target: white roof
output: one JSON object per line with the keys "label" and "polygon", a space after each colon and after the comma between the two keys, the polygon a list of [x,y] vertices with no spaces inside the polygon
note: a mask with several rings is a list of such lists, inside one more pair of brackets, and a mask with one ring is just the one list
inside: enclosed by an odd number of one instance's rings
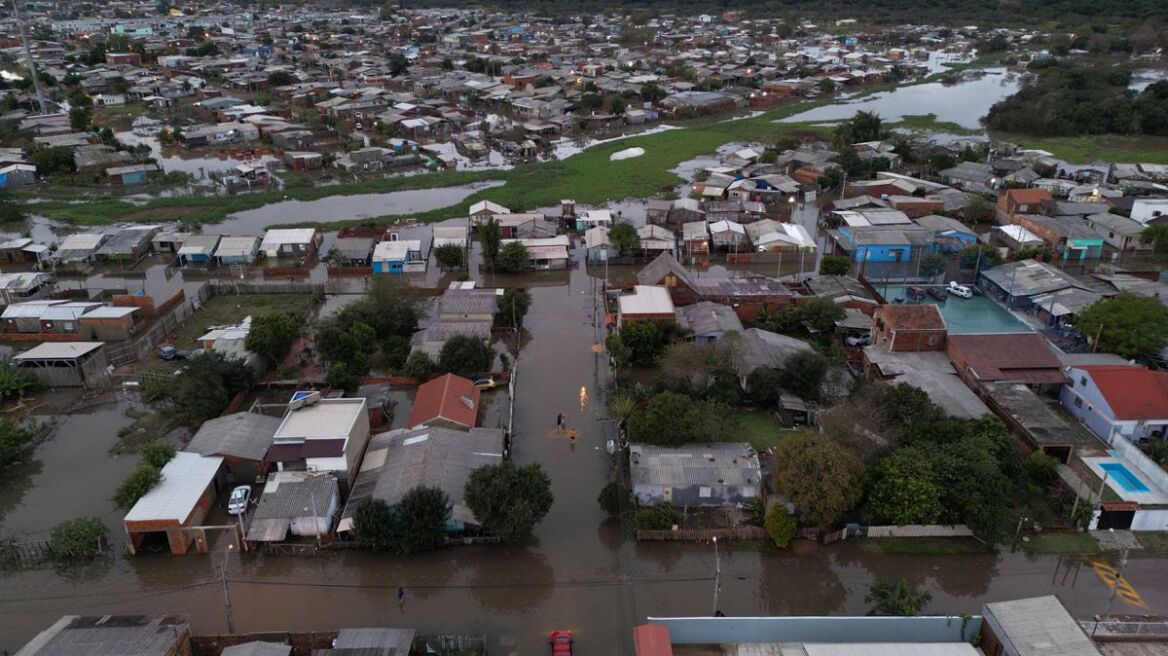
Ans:
{"label": "white roof", "polygon": [[584,235],[585,239],[586,248],[607,247],[610,243],[609,236],[609,228],[602,226],[596,226],[585,231]]}
{"label": "white roof", "polygon": [[100,233],[81,233],[67,236],[62,241],[59,246],[59,251],[83,251],[96,249],[101,243],[105,236]]}
{"label": "white roof", "polygon": [[673,314],[675,309],[667,288],[658,286],[636,285],[633,294],[619,296],[619,307],[622,315],[663,314]]}
{"label": "white roof", "polygon": [[421,251],[421,240],[400,240],[398,241],[386,241],[378,242],[373,253],[373,259],[380,261],[385,260],[394,261],[407,259],[409,250]]}
{"label": "white roof", "polygon": [[779,226],[791,240],[797,243],[801,247],[815,247],[815,241],[807,230],[801,225],[793,223],[778,223]]}
{"label": "white roof", "polygon": [[994,227],[1012,239],[1021,244],[1032,242],[1043,243],[1043,238],[1024,227],[1019,225],[1012,224],[1008,225],[998,226]]}
{"label": "white roof", "polygon": [[261,249],[277,248],[281,245],[288,244],[306,244],[311,243],[315,235],[316,230],[312,228],[304,228],[302,229],[271,229],[266,232],[261,245]]}
{"label": "white roof", "polygon": [[741,224],[736,222],[725,220],[721,220],[712,223],[708,226],[711,233],[730,232],[734,232],[742,235],[746,235],[746,228]]}
{"label": "white roof", "polygon": [[45,359],[71,359],[79,357],[103,347],[104,342],[47,342],[39,345],[27,351],[13,356],[11,360],[15,361]]}
{"label": "white roof", "polygon": [[162,480],[136,503],[125,517],[126,522],[172,520],[181,523],[186,520],[217,473],[223,461],[219,456],[210,457],[179,451],[162,469]]}
{"label": "white roof", "polygon": [[288,411],[274,436],[275,440],[298,438],[347,438],[356,421],[365,420],[367,411],[365,398],[346,398],[342,399],[322,399],[308,405]]}
{"label": "white roof", "polygon": [[511,211],[507,208],[487,200],[483,200],[472,204],[469,209],[470,214],[474,214],[485,211],[495,214],[507,214]]}
{"label": "white roof", "polygon": [[981,652],[967,642],[949,642],[947,643],[803,643],[802,650],[807,656],[980,656]]}
{"label": "white roof", "polygon": [[612,223],[613,219],[610,211],[605,209],[601,209],[597,210],[591,210],[584,212],[582,216],[578,217],[578,221],[585,223],[602,224]]}
{"label": "white roof", "polygon": [[223,257],[242,256],[251,255],[254,251],[259,240],[258,237],[250,236],[245,237],[222,237],[214,253],[216,257]]}
{"label": "white roof", "polygon": [[139,309],[136,307],[123,307],[106,306],[99,307],[85,314],[84,318],[90,319],[91,318],[97,319],[120,318],[132,314]]}

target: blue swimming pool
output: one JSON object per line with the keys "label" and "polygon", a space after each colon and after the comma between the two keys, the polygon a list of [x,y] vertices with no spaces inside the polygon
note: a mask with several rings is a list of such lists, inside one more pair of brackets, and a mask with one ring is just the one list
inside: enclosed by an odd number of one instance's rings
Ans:
{"label": "blue swimming pool", "polygon": [[1151,490],[1122,463],[1113,462],[1111,463],[1100,463],[1100,468],[1106,472],[1109,480],[1117,484],[1129,493],[1149,492]]}

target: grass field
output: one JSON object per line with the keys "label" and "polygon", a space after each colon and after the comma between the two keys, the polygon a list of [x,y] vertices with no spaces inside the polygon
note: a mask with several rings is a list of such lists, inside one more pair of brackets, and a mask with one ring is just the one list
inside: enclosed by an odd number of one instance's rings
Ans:
{"label": "grass field", "polygon": [[1057,157],[1072,163],[1083,164],[1102,162],[1130,162],[1164,164],[1168,163],[1168,137],[1161,137],[1145,135],[1097,135],[1054,137],[1031,137],[1024,135],[994,133],[994,138],[1019,144],[1023,148],[1044,150],[1052,153]]}
{"label": "grass field", "polygon": [[1028,553],[1035,554],[1081,555],[1092,555],[1102,553],[1099,545],[1095,538],[1088,533],[1064,532],[1057,533],[1041,533],[1029,536],[1029,540],[1021,543],[1021,547]]}
{"label": "grass field", "polygon": [[751,410],[753,411],[739,413],[738,416],[741,422],[742,439],[750,443],[755,450],[760,452],[777,445],[787,436],[794,431],[783,427],[774,421],[767,411],[759,410]]}
{"label": "grass field", "polygon": [[926,114],[922,115],[903,115],[900,121],[888,124],[889,128],[905,130],[911,132],[938,132],[957,135],[979,135],[984,134],[984,130],[971,129],[956,123],[937,120],[936,114]]}
{"label": "grass field", "polygon": [[173,335],[173,344],[180,349],[190,349],[195,347],[197,338],[206,333],[210,327],[237,323],[247,316],[254,316],[273,311],[288,311],[300,316],[304,314],[314,302],[310,296],[298,294],[251,294],[253,295],[215,296],[207,300],[203,307],[178,328]]}

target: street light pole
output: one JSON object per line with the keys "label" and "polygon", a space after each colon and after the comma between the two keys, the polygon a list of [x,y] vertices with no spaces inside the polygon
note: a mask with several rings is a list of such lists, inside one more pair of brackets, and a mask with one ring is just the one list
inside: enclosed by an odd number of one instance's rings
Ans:
{"label": "street light pole", "polygon": [[718,547],[717,537],[713,537],[713,541],[715,554],[715,560],[716,564],[715,571],[715,578],[713,594],[713,616],[717,616],[718,612],[718,604],[720,588],[720,557]]}
{"label": "street light pole", "polygon": [[228,545],[224,553],[224,557],[221,568],[221,580],[224,597],[225,609],[228,633],[234,635],[235,633],[232,604],[229,592],[228,581],[226,574],[226,569],[228,562],[228,557],[234,549],[234,545]]}

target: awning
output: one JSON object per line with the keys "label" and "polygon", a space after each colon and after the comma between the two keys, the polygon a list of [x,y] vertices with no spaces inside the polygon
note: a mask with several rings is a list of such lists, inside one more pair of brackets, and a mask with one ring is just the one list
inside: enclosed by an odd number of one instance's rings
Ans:
{"label": "awning", "polygon": [[288,444],[273,444],[268,450],[264,458],[265,462],[273,463],[286,462],[294,462],[302,460],[306,457],[303,455],[304,447],[304,443],[290,443]]}
{"label": "awning", "polygon": [[257,542],[275,542],[285,540],[289,530],[290,520],[286,518],[271,518],[267,519],[254,519],[246,535],[246,540]]}

